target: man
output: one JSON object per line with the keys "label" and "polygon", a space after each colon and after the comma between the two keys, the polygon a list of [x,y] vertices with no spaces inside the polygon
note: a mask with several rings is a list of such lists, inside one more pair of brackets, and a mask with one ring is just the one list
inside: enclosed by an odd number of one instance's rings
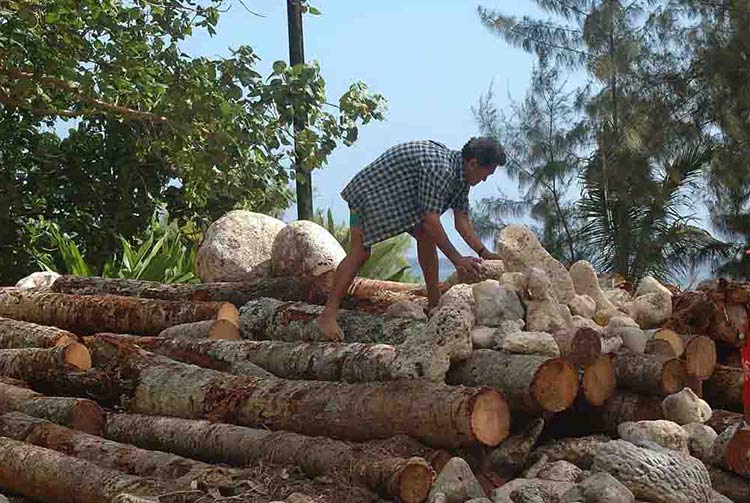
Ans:
{"label": "man", "polygon": [[[475,232],[468,216],[470,187],[486,180],[495,170],[497,166],[506,164],[506,156],[501,146],[491,137],[472,138],[460,151],[453,151],[435,141],[416,141],[404,143],[390,148],[353,178],[341,193],[350,210],[350,250],[335,272],[333,287],[318,323],[325,337],[330,340],[343,340],[343,334],[336,321],[336,313],[342,299],[362,265],[369,257],[371,245],[404,232],[409,232],[417,241],[418,260],[424,276],[430,307],[436,305],[440,299],[438,247],[457,269],[477,272],[480,260],[500,258],[486,249]],[[440,215],[449,208],[453,209],[455,228],[464,240],[481,258],[462,256],[451,243],[440,221]]]}

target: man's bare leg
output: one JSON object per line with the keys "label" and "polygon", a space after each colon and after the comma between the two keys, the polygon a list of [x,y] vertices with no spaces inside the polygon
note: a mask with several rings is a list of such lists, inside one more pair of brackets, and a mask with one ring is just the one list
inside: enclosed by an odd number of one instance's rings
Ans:
{"label": "man's bare leg", "polygon": [[438,303],[441,296],[439,285],[439,262],[436,243],[421,227],[417,227],[411,232],[417,241],[417,246],[418,260],[424,276],[428,298],[428,309],[435,307]]}
{"label": "man's bare leg", "polygon": [[360,227],[351,227],[350,250],[346,257],[339,264],[334,274],[333,285],[323,311],[319,317],[317,322],[327,340],[336,341],[343,341],[344,335],[337,323],[336,318],[338,308],[360,268],[369,257],[369,251],[363,247],[363,235]]}

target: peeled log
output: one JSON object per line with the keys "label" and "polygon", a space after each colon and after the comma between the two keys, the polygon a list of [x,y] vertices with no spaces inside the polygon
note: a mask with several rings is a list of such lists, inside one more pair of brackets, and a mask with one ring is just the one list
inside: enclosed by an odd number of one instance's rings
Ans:
{"label": "peeled log", "polygon": [[128,414],[112,414],[108,419],[106,437],[119,442],[133,444],[146,449],[166,451],[212,463],[223,463],[240,466],[262,463],[299,466],[302,471],[312,477],[328,474],[341,473],[352,476],[355,482],[365,485],[387,497],[397,498],[404,502],[420,502],[427,498],[434,475],[423,458],[410,458],[392,457],[380,451],[368,452],[365,445],[357,446],[323,437],[310,437],[288,432],[257,429],[206,421]]}
{"label": "peeled log", "polygon": [[0,382],[0,413],[15,411],[41,418],[81,431],[95,435],[102,435],[105,422],[105,415],[100,406],[91,400],[75,398],[59,397],[48,397],[28,389],[6,384]]}
{"label": "peeled log", "polygon": [[238,326],[230,321],[222,319],[216,320],[207,320],[184,324],[177,325],[168,328],[159,333],[159,337],[164,338],[184,339],[193,340],[213,339],[236,340],[240,339]]}
{"label": "peeled log", "polygon": [[503,395],[514,412],[533,414],[537,414],[543,411],[558,412],[568,408],[573,402],[578,391],[578,375],[572,364],[563,359],[550,359],[542,356],[514,354],[491,350],[474,350],[466,360],[453,364],[446,378],[446,383],[473,386],[490,386],[499,390]]}
{"label": "peeled log", "polygon": [[[123,474],[117,471],[101,468],[92,463],[59,453],[59,452],[6,438],[0,436],[0,488],[47,503],[101,503],[114,502],[116,497],[122,493],[145,496],[157,496],[171,491],[171,486],[159,483],[143,478]],[[196,497],[186,501],[197,501]]]}
{"label": "peeled log", "polygon": [[704,382],[704,397],[713,407],[724,408],[734,411],[743,411],[743,374],[742,369],[738,368],[720,365],[716,365],[713,373],[709,379]]}
{"label": "peeled log", "polygon": [[227,469],[163,452],[142,449],[125,443],[120,443],[64,427],[45,420],[15,412],[0,415],[0,436],[58,451],[73,457],[91,462],[101,467],[119,471],[127,474],[170,481],[178,488],[189,489],[193,480],[209,483],[209,485],[229,485],[233,476],[238,477],[240,473],[235,469]]}
{"label": "peeled log", "polygon": [[27,348],[32,347],[45,348],[57,346],[64,346],[72,342],[77,342],[77,338],[74,334],[56,327],[40,325],[33,323],[0,317],[0,348],[4,349]]}
{"label": "peeled log", "polygon": [[89,334],[104,331],[145,335],[156,335],[166,328],[180,324],[212,319],[226,319],[238,325],[238,309],[230,303],[210,302],[180,302],[117,296],[82,296],[53,293],[36,293],[31,291],[0,292],[0,316],[60,327],[81,334]]}
{"label": "peeled log", "polygon": [[593,363],[598,359],[602,352],[602,339],[598,332],[590,328],[583,328],[571,329],[559,331],[553,334],[560,350],[560,355],[578,367],[584,367]]}
{"label": "peeled log", "polygon": [[91,366],[91,357],[88,350],[82,343],[71,343],[64,347],[9,349],[0,350],[0,374],[17,379],[26,380],[30,379],[37,375],[51,372],[62,373],[69,370],[73,371],[88,370]]}
{"label": "peeled log", "polygon": [[583,368],[581,375],[581,390],[585,398],[591,405],[600,406],[613,396],[616,386],[617,380],[612,358],[608,355],[601,355],[594,361]]}
{"label": "peeled log", "polygon": [[660,394],[667,395],[675,393],[683,389],[686,381],[686,374],[684,365],[678,358],[665,359],[657,356],[633,353],[623,351],[614,355],[613,361],[616,372],[618,386],[637,392],[648,394]]}
{"label": "peeled log", "polygon": [[111,337],[99,336],[117,348],[119,353],[109,364],[110,369],[127,379],[132,379],[135,387],[129,406],[132,412],[197,419],[204,418],[246,426],[262,427],[351,440],[366,440],[407,434],[436,446],[454,447],[477,442],[495,446],[509,434],[509,414],[506,403],[497,392],[488,388],[451,387],[412,380],[372,383],[349,384],[317,381],[294,381],[236,376],[179,362],[149,353]]}

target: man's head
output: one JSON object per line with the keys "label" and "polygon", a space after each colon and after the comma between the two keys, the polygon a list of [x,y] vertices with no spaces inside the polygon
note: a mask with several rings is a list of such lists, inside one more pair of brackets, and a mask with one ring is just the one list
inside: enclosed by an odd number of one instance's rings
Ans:
{"label": "man's head", "polygon": [[504,165],[506,162],[506,156],[502,147],[494,138],[488,137],[476,137],[469,140],[462,149],[463,166],[464,176],[467,182],[473,186],[487,179],[495,170],[498,165]]}

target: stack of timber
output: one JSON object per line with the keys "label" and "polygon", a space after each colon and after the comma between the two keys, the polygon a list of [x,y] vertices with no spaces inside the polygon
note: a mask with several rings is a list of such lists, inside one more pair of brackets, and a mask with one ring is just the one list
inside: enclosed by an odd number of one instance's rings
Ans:
{"label": "stack of timber", "polygon": [[[49,291],[0,289],[0,496],[46,502],[313,502],[438,501],[484,503],[601,501],[600,478],[606,474],[628,494],[622,501],[685,502],[750,501],[750,430],[741,414],[743,370],[731,365],[731,348],[739,348],[748,301],[725,283],[674,296],[673,316],[654,329],[587,326],[549,327],[549,333],[506,330],[505,320],[490,328],[480,326],[473,288],[460,284],[450,289],[429,317],[384,315],[392,304],[412,299],[417,314],[424,291],[418,286],[358,279],[338,320],[345,334],[344,342],[325,342],[315,323],[331,279],[267,278],[251,282],[186,285],[62,276]],[[624,423],[637,423],[649,431],[654,420],[678,426],[663,403],[688,387],[716,410],[699,425],[714,433],[708,446],[692,439],[682,451],[656,446],[665,439],[654,434],[641,443],[628,436]],[[494,346],[472,346],[474,328],[492,331]],[[735,313],[722,321],[709,307]],[[536,337],[540,339],[519,346],[519,337]],[[682,310],[691,294],[701,295]],[[519,302],[529,303],[520,289]]]}

